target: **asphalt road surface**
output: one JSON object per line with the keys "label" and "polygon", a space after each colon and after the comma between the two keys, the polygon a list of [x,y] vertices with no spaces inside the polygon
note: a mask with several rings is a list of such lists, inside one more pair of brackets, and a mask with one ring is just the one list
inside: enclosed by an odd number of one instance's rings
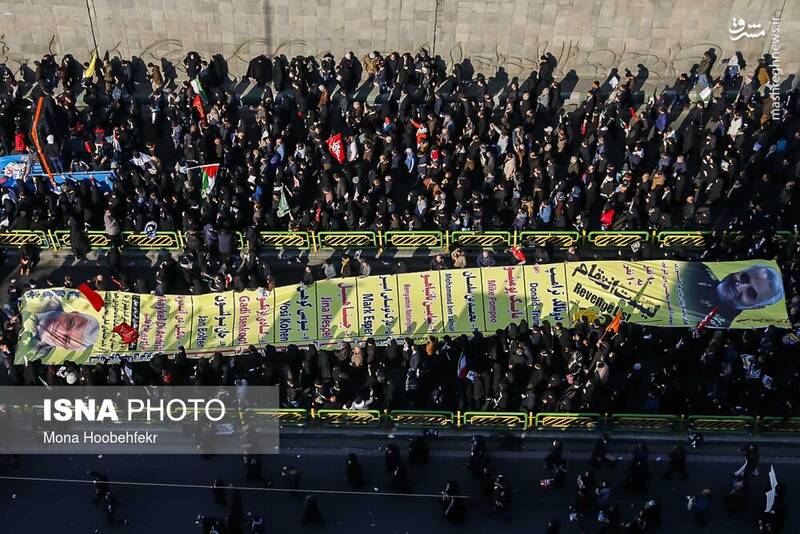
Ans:
{"label": "asphalt road surface", "polygon": [[[210,483],[217,477],[242,489],[243,513],[251,511],[264,517],[267,533],[324,532],[397,534],[431,532],[542,532],[548,519],[561,519],[563,533],[580,531],[568,521],[568,509],[575,496],[575,476],[587,468],[591,440],[573,440],[563,434],[569,471],[564,488],[540,488],[538,481],[547,475],[542,460],[551,438],[536,435],[509,442],[490,440],[491,469],[509,478],[514,494],[510,519],[486,515],[489,507],[479,484],[465,468],[468,438],[432,440],[429,465],[409,468],[410,493],[402,495],[390,492],[381,446],[392,440],[400,445],[406,463],[406,437],[390,435],[359,438],[356,434],[307,433],[301,436],[282,436],[281,454],[263,457],[263,475],[273,483],[271,489],[246,480],[244,464],[239,456],[217,456],[207,459],[195,456],[23,456],[18,467],[5,469],[0,484],[0,531],[7,533],[100,533],[122,531],[159,534],[202,532],[194,523],[197,513],[222,518],[227,509],[213,501]],[[760,475],[751,482],[746,507],[732,516],[721,502],[741,461],[735,441],[727,445],[705,445],[689,451],[689,480],[662,480],[671,440],[650,443],[650,475],[646,493],[634,493],[622,488],[633,442],[616,443],[612,449],[619,460],[616,466],[604,467],[597,472],[598,480],[608,480],[612,486],[612,499],[620,508],[623,520],[629,519],[652,497],[662,501],[663,524],[656,532],[683,531],[727,534],[757,532],[756,524],[770,465],[774,465],[779,479],[788,486],[788,515],[784,533],[798,532],[800,524],[792,491],[800,475],[800,462],[791,456],[794,447],[763,448]],[[128,520],[125,526],[107,526],[101,506],[93,502],[94,490],[85,470],[90,469],[105,473],[121,506],[116,517]],[[457,481],[466,500],[466,521],[458,527],[447,524],[441,516],[437,497],[447,480]],[[696,495],[706,486],[715,494],[708,525],[700,530],[686,508],[686,495]],[[344,458],[351,451],[359,455],[367,480],[362,490],[352,490],[344,480]],[[323,527],[302,526],[303,496],[315,493],[327,524]],[[301,493],[288,492],[280,476],[281,466],[294,465],[302,471]],[[592,532],[597,532],[596,511],[586,515]]]}

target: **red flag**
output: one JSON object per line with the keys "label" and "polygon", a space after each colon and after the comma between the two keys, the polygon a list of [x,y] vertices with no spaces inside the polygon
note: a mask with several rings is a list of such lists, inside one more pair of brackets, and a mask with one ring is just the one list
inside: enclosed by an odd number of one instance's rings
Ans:
{"label": "red flag", "polygon": [[614,318],[609,324],[606,328],[605,333],[612,332],[617,333],[619,330],[621,325],[622,317],[621,310],[618,310]]}
{"label": "red flag", "polygon": [[135,342],[138,338],[138,332],[131,326],[125,322],[123,322],[114,327],[113,332],[119,334],[123,341],[127,344],[131,344]]}
{"label": "red flag", "polygon": [[714,306],[710,311],[697,325],[696,330],[697,333],[701,332],[711,321],[718,311],[718,306]]}
{"label": "red flag", "polygon": [[85,283],[81,283],[78,287],[78,289],[89,302],[96,311],[100,311],[104,305],[104,300],[101,295]]}
{"label": "red flag", "polygon": [[346,157],[345,152],[342,141],[342,137],[340,133],[337,133],[329,138],[326,142],[330,152],[333,156],[340,164],[344,163]]}
{"label": "red flag", "polygon": [[199,117],[202,122],[205,122],[206,118],[206,112],[205,112],[201,96],[197,93],[194,97],[192,104],[195,109],[197,110]]}

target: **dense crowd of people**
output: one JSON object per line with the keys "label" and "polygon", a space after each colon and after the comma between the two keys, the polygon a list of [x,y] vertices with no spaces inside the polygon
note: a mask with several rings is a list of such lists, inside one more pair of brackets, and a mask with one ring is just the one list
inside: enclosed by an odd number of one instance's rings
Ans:
{"label": "dense crowd of people", "polygon": [[[224,58],[190,52],[179,67],[110,57],[82,63],[69,54],[59,61],[50,54],[18,73],[0,64],[0,155],[34,153],[30,132],[34,99],[45,94],[54,101],[42,155],[54,172],[114,171],[112,185],[82,178],[54,188],[46,175],[25,177],[2,187],[1,230],[69,229],[73,255],[83,259],[90,250],[87,229],[104,230],[111,240],[106,273],[88,281],[92,289],[200,293],[281,285],[268,261],[258,254],[258,232],[265,230],[710,230],[708,248],[691,259],[722,260],[777,257],[782,268],[790,321],[800,322],[800,248],[775,243],[776,230],[796,232],[800,219],[795,182],[800,173],[800,92],[795,86],[773,91],[772,57],[764,56],[750,72],[740,54],[721,62],[710,48],[700,63],[662,90],[642,92],[643,76],[614,70],[568,103],[553,56],[545,56],[527,78],[507,80],[474,72],[469,60],[449,66],[423,49],[418,52],[312,57],[256,56],[242,79],[232,84]],[[794,356],[800,330],[667,330],[624,323],[617,332],[584,317],[576,325],[516,323],[491,335],[392,340],[384,347],[370,339],[337,348],[252,346],[232,356],[191,359],[182,351],[149,360],[49,365],[33,360],[14,366],[15,346],[22,327],[17,301],[27,287],[75,286],[84,280],[36,276],[37,249],[25,247],[3,307],[0,352],[11,385],[278,385],[283,408],[412,409],[800,416],[800,365]],[[576,500],[567,519],[583,531],[643,533],[661,524],[660,503],[654,500],[624,518],[599,470],[613,460],[603,435],[591,455],[592,470],[576,476]],[[122,231],[152,231],[185,231],[187,248],[177,259],[162,253],[153,272],[135,276],[122,263]],[[493,514],[507,516],[513,498],[509,480],[490,470],[486,445],[476,437],[467,466],[483,484]],[[244,522],[238,492],[214,481],[215,498],[220,505],[230,498],[233,522],[198,516],[202,532],[264,531],[263,518],[250,514]],[[368,258],[347,256],[303,271],[302,282],[371,273]],[[107,476],[92,471],[96,498],[111,525],[123,525]],[[743,502],[743,493],[759,464],[752,447],[724,502],[731,510]],[[546,457],[542,489],[563,485],[567,470],[560,441]],[[638,446],[628,467],[626,488],[643,491],[649,471],[647,446]],[[393,492],[409,491],[405,469],[396,445],[386,447],[386,466]],[[448,481],[440,499],[444,518],[458,524],[465,514],[457,483]],[[785,486],[781,485],[770,513],[764,513],[758,527],[763,534],[779,531],[783,523]],[[706,521],[712,493],[705,489],[686,505],[701,527]],[[678,444],[662,477],[686,476],[686,451]],[[433,257],[430,269],[468,266],[463,250]],[[344,468],[347,481],[356,489],[364,482],[358,459],[351,453]],[[305,500],[304,523],[325,523],[315,498]],[[249,480],[265,483],[258,458],[244,456]],[[428,461],[424,439],[409,447],[410,464]],[[299,491],[299,471],[288,466],[282,474],[288,489]],[[197,166],[220,164],[213,185],[203,180]],[[474,261],[479,267],[507,261],[487,250]],[[529,262],[550,262],[553,250],[529,250]],[[514,248],[508,261],[523,262],[525,253]],[[246,235],[247,250],[238,250],[236,232]],[[742,232],[742,241],[726,240],[725,231]],[[561,523],[554,519],[545,532],[558,534]],[[327,142],[340,133],[340,154]],[[571,248],[565,259],[580,260],[581,251]]]}
{"label": "dense crowd of people", "polygon": [[[184,81],[166,61],[159,65],[106,57],[89,66],[68,55],[59,63],[49,54],[37,63],[32,81],[3,68],[1,148],[7,153],[30,150],[31,97],[51,95],[56,105],[44,155],[55,170],[115,171],[111,189],[87,179],[52,188],[46,176],[30,177],[15,188],[3,187],[1,226],[12,230],[68,226],[74,254],[82,259],[90,249],[86,229],[102,229],[110,236],[109,274],[90,281],[95,289],[199,293],[280,284],[258,251],[257,232],[268,229],[293,230],[419,229],[478,230],[708,229],[714,232],[702,257],[711,260],[778,256],[783,268],[790,320],[800,319],[800,255],[772,242],[777,230],[794,230],[798,222],[794,183],[800,171],[799,89],[788,88],[775,100],[770,56],[760,59],[752,75],[744,75],[744,58],[730,59],[718,77],[712,73],[718,61],[714,50],[672,86],[639,103],[641,79],[628,71],[594,82],[575,106],[566,106],[553,57],[545,57],[526,80],[501,80],[474,73],[468,60],[448,67],[423,49],[417,53],[332,57],[254,57],[245,77],[257,87],[251,106],[233,89],[224,59],[217,55],[206,61],[193,51],[183,61]],[[687,332],[626,325],[620,332],[605,336],[603,323],[584,321],[569,329],[560,324],[514,324],[491,336],[430,339],[425,345],[398,339],[381,348],[371,340],[330,351],[307,347],[252,347],[227,361],[220,355],[200,360],[160,356],[147,363],[99,363],[94,366],[13,365],[14,346],[21,327],[15,301],[32,284],[76,286],[80,281],[30,278],[37,251],[23,250],[18,279],[10,285],[1,348],[12,383],[280,384],[283,406],[311,408],[435,408],[439,409],[744,414],[797,414],[798,368],[789,354],[798,337],[778,330]],[[150,221],[160,230],[186,231],[186,251],[177,259],[162,254],[153,281],[128,276],[121,259],[121,231],[143,231]],[[302,281],[370,273],[367,259],[347,256],[342,266],[306,267]],[[431,269],[466,266],[464,254],[434,257]],[[210,187],[192,167],[220,163],[216,181]],[[325,140],[341,133],[343,163]],[[734,244],[719,237],[727,230],[743,231],[744,239]],[[234,232],[244,232],[250,247],[238,252]],[[532,261],[547,261],[550,253],[544,248],[534,250]],[[495,265],[493,254],[479,255],[477,266]],[[467,374],[456,373],[463,354]]]}
{"label": "dense crowd of people", "polygon": [[[553,58],[545,57],[527,79],[505,82],[474,73],[468,61],[448,67],[423,49],[416,54],[371,54],[361,62],[350,52],[337,63],[333,57],[254,57],[247,72],[261,98],[248,107],[233,89],[223,57],[216,55],[208,62],[192,51],[184,61],[186,81],[165,80],[158,65],[112,58],[99,62],[90,78],[81,77],[82,65],[68,54],[59,65],[49,54],[36,64],[36,84],[28,95],[53,94],[56,104],[54,135],[44,150],[54,169],[114,170],[118,177],[111,192],[85,180],[57,192],[38,179],[38,187],[5,194],[2,225],[12,229],[43,229],[51,226],[140,231],[151,220],[162,230],[197,231],[205,245],[217,246],[214,236],[223,231],[401,229],[487,230],[492,229],[791,229],[798,224],[794,184],[798,171],[798,88],[785,91],[775,104],[769,56],[760,60],[752,76],[741,76],[745,60],[729,61],[722,77],[711,76],[718,58],[711,48],[697,67],[639,105],[641,79],[627,71],[593,83],[576,106],[566,106]],[[4,66],[0,144],[5,153],[29,150],[30,103],[14,73]],[[198,172],[186,168],[221,163],[216,185],[209,191],[203,189]],[[327,138],[342,134],[343,164],[326,148]],[[288,195],[289,213],[278,215],[281,191]],[[706,86],[712,89],[703,101],[697,93]]]}

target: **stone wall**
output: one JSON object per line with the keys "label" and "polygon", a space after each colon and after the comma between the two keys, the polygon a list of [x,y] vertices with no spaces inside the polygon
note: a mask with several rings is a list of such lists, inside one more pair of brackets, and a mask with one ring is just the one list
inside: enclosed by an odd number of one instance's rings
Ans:
{"label": "stone wall", "polygon": [[[542,54],[551,53],[558,59],[560,75],[573,70],[583,79],[603,76],[613,66],[627,67],[636,73],[639,63],[647,68],[650,78],[669,80],[698,62],[704,50],[713,45],[722,59],[739,50],[744,53],[750,71],[756,58],[771,48],[770,22],[775,12],[781,17],[779,62],[786,75],[800,70],[800,0],[247,0],[225,1],[189,0],[87,0],[99,48],[124,56],[138,55],[148,62],[165,56],[178,66],[188,50],[196,50],[206,56],[220,51],[227,59],[234,74],[243,72],[247,61],[256,54],[320,54],[330,51],[337,55],[351,49],[361,56],[371,51],[411,51],[425,45],[450,62],[470,57],[477,70],[490,74],[502,66],[511,77],[529,72]],[[11,0],[0,3],[0,60],[15,64],[34,59],[48,50],[58,54],[69,52],[85,60],[93,47],[86,0]],[[738,31],[738,18],[749,24],[760,24],[767,35],[751,38]],[[759,34],[759,29],[745,29],[750,33]]]}

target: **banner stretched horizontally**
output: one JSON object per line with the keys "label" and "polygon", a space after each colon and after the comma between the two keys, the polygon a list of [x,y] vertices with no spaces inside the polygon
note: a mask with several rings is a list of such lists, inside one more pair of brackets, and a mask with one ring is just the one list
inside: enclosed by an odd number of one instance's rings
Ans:
{"label": "banner stretched horizontally", "polygon": [[[281,286],[270,292],[265,289],[197,295],[162,296],[116,292],[101,292],[106,305],[98,312],[77,289],[36,289],[24,293],[21,303],[23,326],[16,352],[16,363],[37,358],[51,364],[70,360],[83,363],[118,357],[145,360],[161,352],[170,353],[183,346],[188,354],[200,357],[218,352],[229,353],[255,345],[317,344],[323,347],[372,337],[378,341],[408,337],[421,340],[431,336],[470,334],[477,330],[489,335],[513,322],[572,324],[582,318],[608,320],[620,312],[625,322],[665,327],[694,327],[716,307],[707,328],[789,327],[780,270],[774,261],[691,263],[662,260],[639,262],[603,261],[448,270],[325,280],[309,285]],[[122,323],[128,323],[138,334],[136,341],[127,345],[113,329]]]}

